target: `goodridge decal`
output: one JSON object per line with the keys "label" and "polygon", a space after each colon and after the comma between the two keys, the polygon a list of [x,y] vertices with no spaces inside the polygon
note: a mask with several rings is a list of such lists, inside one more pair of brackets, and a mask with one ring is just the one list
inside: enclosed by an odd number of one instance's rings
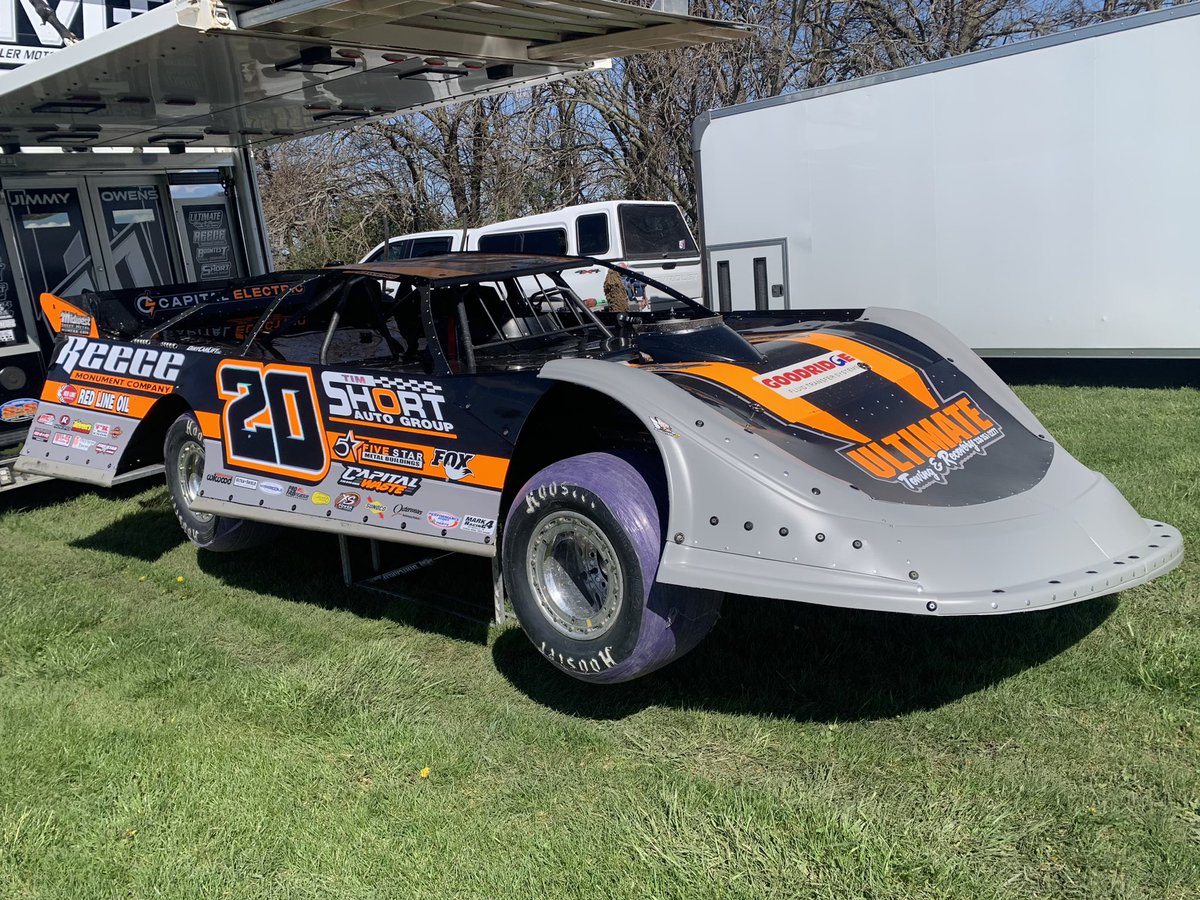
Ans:
{"label": "goodridge decal", "polygon": [[847,380],[870,370],[868,366],[848,353],[839,351],[812,358],[795,365],[789,365],[755,377],[755,381],[787,398],[796,398]]}
{"label": "goodridge decal", "polygon": [[281,364],[266,364],[237,360],[224,360],[218,366],[216,376],[218,396],[225,401],[222,413],[225,456],[228,464],[307,481],[318,481],[327,473],[330,461],[326,434],[318,411],[312,373],[308,368]]}
{"label": "goodridge decal", "polygon": [[946,484],[951,474],[962,469],[974,457],[987,454],[986,448],[1004,437],[1003,429],[993,422],[968,395],[962,394],[935,412],[875,441],[871,441],[837,451],[877,480],[897,482],[913,492],[921,492],[934,484]]}
{"label": "goodridge decal", "polygon": [[454,425],[447,420],[443,411],[444,398],[441,386],[427,380],[325,371],[321,377],[323,390],[330,404],[330,415],[334,420],[352,424],[369,423],[377,427],[421,433],[435,433],[454,438]]}

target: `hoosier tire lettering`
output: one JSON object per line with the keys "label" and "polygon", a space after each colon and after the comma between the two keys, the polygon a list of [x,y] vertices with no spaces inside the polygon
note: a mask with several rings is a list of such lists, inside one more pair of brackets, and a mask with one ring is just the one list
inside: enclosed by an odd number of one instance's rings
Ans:
{"label": "hoosier tire lettering", "polygon": [[720,608],[721,594],[655,583],[663,542],[656,491],[643,473],[657,471],[657,461],[591,452],[564,460],[545,468],[524,485],[509,510],[503,534],[502,565],[505,583],[517,617],[535,647],[556,667],[575,678],[596,683],[614,683],[645,675],[687,652],[712,628]]}

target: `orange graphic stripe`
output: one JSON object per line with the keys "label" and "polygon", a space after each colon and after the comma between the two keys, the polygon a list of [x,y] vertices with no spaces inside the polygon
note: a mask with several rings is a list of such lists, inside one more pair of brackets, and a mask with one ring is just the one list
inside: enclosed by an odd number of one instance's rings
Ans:
{"label": "orange graphic stripe", "polygon": [[820,332],[814,332],[789,339],[822,348],[831,351],[848,353],[869,366],[872,372],[894,383],[930,409],[936,409],[940,406],[916,369],[892,356],[849,338]]}
{"label": "orange graphic stripe", "polygon": [[368,422],[334,416],[328,416],[329,421],[347,424],[360,428],[377,429],[384,429],[437,437],[452,440],[457,440],[456,434],[382,423],[378,422]]}
{"label": "orange graphic stripe", "polygon": [[192,413],[196,416],[198,422],[205,437],[213,439],[220,439],[222,434],[221,425],[221,418],[220,414],[196,410]]}
{"label": "orange graphic stripe", "polygon": [[870,439],[833,415],[819,408],[802,397],[787,398],[755,381],[756,373],[743,367],[727,363],[712,363],[687,367],[680,370],[726,386],[753,401],[786,421],[814,429],[830,435],[865,444]]}
{"label": "orange graphic stripe", "polygon": [[[58,390],[69,383],[48,380],[44,385],[40,400],[85,412],[134,418],[144,418],[159,398],[154,398],[93,388],[80,388],[76,385],[70,385],[77,390],[75,403],[67,404],[58,399]],[[103,396],[113,399],[113,408],[95,406]],[[117,399],[128,402],[127,409],[123,402],[121,411],[116,408]],[[88,395],[84,391],[92,391],[92,402],[83,402]]]}

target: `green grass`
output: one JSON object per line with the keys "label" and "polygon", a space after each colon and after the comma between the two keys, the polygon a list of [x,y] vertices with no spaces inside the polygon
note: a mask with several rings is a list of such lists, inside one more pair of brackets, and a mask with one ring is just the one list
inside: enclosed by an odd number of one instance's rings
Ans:
{"label": "green grass", "polygon": [[[248,557],[199,554],[183,539],[161,488],[98,492],[53,485],[5,495],[0,512],[0,895],[7,897],[971,897],[1188,898],[1200,895],[1200,574],[1195,556],[1168,577],[1114,597],[1027,616],[953,620],[868,614],[733,597],[711,638],[680,663],[642,681],[613,688],[585,687],[553,672],[516,629],[489,630],[341,587],[334,539],[300,532]],[[1180,526],[1193,547],[1200,546],[1200,394],[1192,389],[1031,387],[1018,391],[1062,442],[1086,463],[1105,472],[1140,510]],[[487,567],[465,559],[427,573],[487,602]]]}

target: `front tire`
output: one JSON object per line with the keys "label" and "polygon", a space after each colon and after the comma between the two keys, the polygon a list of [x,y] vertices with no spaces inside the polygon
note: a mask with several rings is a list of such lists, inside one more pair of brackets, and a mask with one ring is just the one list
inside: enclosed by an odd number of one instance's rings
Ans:
{"label": "front tire", "polygon": [[534,646],[562,671],[579,679],[599,683],[615,683],[643,676],[685,654],[706,635],[716,621],[723,595],[655,582],[663,545],[658,506],[649,482],[629,460],[607,453],[588,453],[557,462],[538,473],[520,490],[507,517],[502,546],[505,583],[517,617]]}
{"label": "front tire", "polygon": [[195,415],[189,412],[179,416],[169,429],[164,440],[164,464],[167,483],[176,517],[188,538],[199,547],[215,552],[227,552],[258,546],[273,536],[276,530],[271,525],[194,511],[190,504],[199,496],[204,476],[205,448],[203,434]]}

